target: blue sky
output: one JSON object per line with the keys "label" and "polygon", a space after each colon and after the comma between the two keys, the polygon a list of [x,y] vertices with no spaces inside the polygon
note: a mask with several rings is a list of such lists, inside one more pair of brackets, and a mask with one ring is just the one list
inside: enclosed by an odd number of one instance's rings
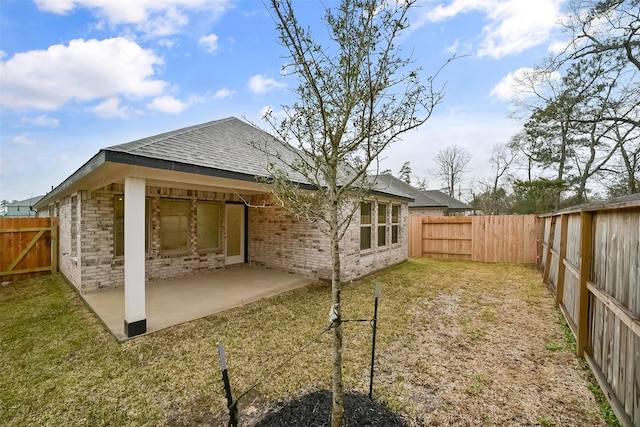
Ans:
{"label": "blue sky", "polygon": [[[102,148],[191,125],[232,116],[245,118],[268,130],[268,125],[260,119],[264,110],[291,103],[294,78],[281,76],[284,48],[280,47],[272,18],[260,0],[0,0],[0,200],[20,200],[45,193],[69,176]],[[518,129],[518,124],[508,117],[513,76],[539,63],[562,34],[557,26],[564,0],[419,0],[410,17],[410,26],[400,42],[404,53],[412,52],[416,65],[423,66],[425,77],[436,71],[453,52],[466,56],[448,65],[439,76],[439,83],[446,83],[445,97],[425,126],[406,135],[385,153],[380,167],[397,173],[404,161],[410,161],[414,175],[427,178],[430,189],[441,186],[430,174],[436,152],[456,143],[473,154],[465,185],[490,174],[487,165],[493,144],[506,142]],[[301,20],[311,26],[320,38],[326,31],[319,18],[323,13],[318,1],[302,0],[293,2]],[[324,0],[327,6],[338,5],[337,0]]]}

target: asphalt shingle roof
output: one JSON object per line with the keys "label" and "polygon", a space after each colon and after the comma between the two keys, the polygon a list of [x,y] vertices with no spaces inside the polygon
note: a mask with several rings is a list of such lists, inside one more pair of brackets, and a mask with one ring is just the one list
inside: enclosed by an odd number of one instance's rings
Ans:
{"label": "asphalt shingle roof", "polygon": [[[260,177],[266,178],[270,175],[269,171],[270,165],[285,172],[292,181],[313,188],[303,175],[292,170],[288,165],[301,155],[295,148],[288,149],[267,132],[234,117],[229,117],[176,130],[105,148],[74,173],[44,198],[46,202],[67,189],[71,185],[89,174],[103,163],[108,162],[136,165],[153,168],[176,170],[182,172],[250,181]],[[392,188],[380,189],[377,184],[372,191],[410,200],[413,198]],[[342,171],[344,176],[348,175],[348,167]]]}
{"label": "asphalt shingle roof", "polygon": [[[229,117],[160,134],[127,143],[105,148],[105,151],[121,152],[143,157],[167,161],[171,161],[256,176],[268,177],[268,164],[273,163],[283,170],[287,170],[286,165],[274,156],[266,153],[278,153],[288,163],[294,159],[294,154],[282,148],[281,144],[268,133],[234,117]],[[303,176],[290,173],[291,178],[305,184]],[[265,151],[257,147],[266,147]]]}
{"label": "asphalt shingle roof", "polygon": [[377,182],[376,189],[380,191],[386,191],[398,194],[405,194],[406,196],[414,199],[414,201],[409,203],[409,208],[428,207],[445,207],[456,210],[471,210],[472,208],[466,204],[455,199],[445,194],[438,190],[420,190],[389,174],[382,174],[377,176],[376,181]]}

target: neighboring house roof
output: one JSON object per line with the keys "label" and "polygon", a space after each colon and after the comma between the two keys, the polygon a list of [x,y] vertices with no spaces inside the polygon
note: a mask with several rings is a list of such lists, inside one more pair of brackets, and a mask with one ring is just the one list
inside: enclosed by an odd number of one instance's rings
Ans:
{"label": "neighboring house roof", "polygon": [[376,177],[377,184],[376,188],[381,189],[385,188],[393,192],[403,194],[415,200],[409,203],[409,208],[446,208],[450,210],[473,210],[470,206],[453,198],[438,190],[420,190],[395,177],[390,174],[382,174]]}
{"label": "neighboring house roof", "polygon": [[472,207],[438,190],[425,190],[424,192],[427,196],[431,198],[437,202],[442,204],[442,206],[447,206],[451,210],[473,210]]}
{"label": "neighboring house roof", "polygon": [[25,206],[28,207],[32,206],[40,200],[40,199],[45,196],[39,195],[41,196],[37,196],[27,199],[6,204],[7,207],[21,207]]}
{"label": "neighboring house roof", "polygon": [[[130,142],[101,149],[97,154],[44,198],[36,207],[41,207],[79,187],[79,181],[84,180],[98,168],[105,170],[92,180],[92,187],[98,188],[100,184],[105,185],[106,176],[121,173],[119,179],[123,178],[123,171],[112,165],[123,165],[177,172],[256,183],[256,177],[269,177],[268,165],[272,164],[277,168],[284,170],[292,180],[304,186],[308,184],[303,176],[291,170],[287,165],[296,158],[295,150],[285,150],[281,143],[266,132],[234,117],[229,117],[164,133]],[[404,199],[412,199],[403,193],[380,191]]]}
{"label": "neighboring house roof", "polygon": [[43,196],[36,196],[31,198],[6,204],[5,216],[30,216],[31,207],[35,205]]}

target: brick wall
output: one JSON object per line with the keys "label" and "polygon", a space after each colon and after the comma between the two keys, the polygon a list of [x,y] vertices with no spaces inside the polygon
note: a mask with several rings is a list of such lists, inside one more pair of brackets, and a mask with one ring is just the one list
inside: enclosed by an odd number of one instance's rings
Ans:
{"label": "brick wall", "polygon": [[[72,223],[71,219],[72,215],[72,209],[77,209],[78,197],[75,196],[76,206],[72,206],[72,197],[68,196],[61,199],[57,204],[55,212],[59,218],[59,254],[58,263],[59,269],[76,288],[81,289],[81,270],[78,262],[77,251],[73,257],[74,252],[72,249],[72,232],[71,234]],[[76,230],[80,225],[76,223]]]}
{"label": "brick wall", "polygon": [[[332,272],[329,237],[320,230],[320,224],[314,224],[304,220],[299,220],[280,207],[249,209],[249,246],[250,262],[254,265],[288,272],[308,277],[330,279]],[[360,251],[360,217],[358,212],[340,243],[341,259],[341,276],[343,281],[349,281],[408,259],[408,206],[405,201],[401,206],[398,244],[390,244],[391,225],[386,226],[389,243],[386,247],[377,247],[377,226],[373,225],[372,248],[364,251]],[[377,201],[388,204],[390,213],[391,199],[373,200],[373,216],[377,218]]]}
{"label": "brick wall", "polygon": [[[307,277],[327,279],[331,277],[331,264],[329,238],[320,230],[320,225],[297,219],[277,205],[267,207],[258,207],[250,208],[248,213],[249,261],[253,265],[296,274]],[[270,198],[266,203],[270,205],[275,202]]]}
{"label": "brick wall", "polygon": [[416,216],[422,217],[429,216],[433,217],[438,216],[446,216],[446,208],[410,208],[409,211],[409,217],[418,217]]}
{"label": "brick wall", "polygon": [[[237,194],[168,188],[146,187],[146,195],[149,205],[149,245],[146,257],[146,282],[189,276],[225,268],[224,243],[224,203],[243,201]],[[123,195],[123,185],[113,184],[92,192],[84,191],[74,194],[75,208],[70,197],[61,198],[55,211],[60,219],[60,270],[82,293],[122,287],[124,283],[124,260],[122,256],[115,256],[114,248],[115,234],[114,198]],[[248,240],[248,259],[250,264],[309,277],[331,279],[331,264],[329,238],[320,230],[320,225],[297,219],[278,207],[250,207],[247,214]],[[357,213],[341,243],[342,280],[349,281],[407,259],[407,228],[408,208],[406,203],[401,203],[399,240],[398,244],[377,248],[377,226],[372,227],[373,249],[360,251],[360,217]],[[175,198],[189,201],[190,216],[189,245],[185,253],[169,254],[160,252],[160,202],[161,198]],[[200,251],[196,248],[197,201],[220,201],[220,243],[217,249]],[[72,208],[77,209],[75,247],[72,243]],[[266,194],[253,197],[253,202],[260,205],[266,200],[266,206],[274,201]],[[372,216],[377,219],[377,201],[374,199]],[[392,200],[379,200],[388,204],[390,210]],[[388,225],[387,230],[390,243],[391,229]]]}

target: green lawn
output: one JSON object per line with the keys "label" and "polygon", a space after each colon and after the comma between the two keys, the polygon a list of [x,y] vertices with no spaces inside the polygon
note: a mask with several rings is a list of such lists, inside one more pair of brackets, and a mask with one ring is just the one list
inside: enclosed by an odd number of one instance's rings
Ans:
{"label": "green lawn", "polygon": [[[331,387],[331,334],[327,334],[278,373],[273,368],[328,326],[330,295],[327,285],[318,284],[121,343],[108,332],[60,274],[11,284],[0,289],[0,425],[191,425],[214,420],[226,410],[216,345],[221,340],[225,346],[231,379],[236,395],[260,381],[254,394],[263,402],[316,388]],[[381,286],[377,348],[379,357],[374,389],[376,397],[409,417],[442,423],[451,411],[464,411],[468,403],[450,398],[423,360],[412,358],[396,359],[398,352],[417,355],[430,346],[415,325],[429,325],[428,301],[437,301],[440,295],[461,295],[455,326],[463,334],[452,343],[468,342],[467,352],[480,354],[493,335],[492,330],[514,303],[515,317],[523,308],[535,311],[548,328],[533,346],[562,371],[575,371],[579,379],[583,377],[570,352],[552,345],[564,339],[548,294],[535,270],[527,266],[478,264],[422,259],[413,260],[346,286],[343,292],[344,317],[355,319],[372,317],[375,283]],[[345,326],[345,388],[368,393],[371,329],[367,323],[350,323]],[[483,400],[482,394],[509,388],[484,371],[480,373],[460,373],[455,377],[469,388],[475,380],[474,393],[461,394],[466,399]],[[555,401],[548,408],[523,409],[522,419],[561,423],[562,402]],[[412,400],[416,384],[430,383],[438,397],[433,408]],[[565,404],[601,423],[599,414],[594,415],[588,393],[585,402],[572,402],[582,397],[571,396]],[[516,301],[504,300],[506,288]],[[488,295],[495,299],[495,303],[481,303]],[[499,422],[501,414],[487,414]],[[451,347],[446,354],[463,351]],[[587,389],[587,381],[576,386]]]}

